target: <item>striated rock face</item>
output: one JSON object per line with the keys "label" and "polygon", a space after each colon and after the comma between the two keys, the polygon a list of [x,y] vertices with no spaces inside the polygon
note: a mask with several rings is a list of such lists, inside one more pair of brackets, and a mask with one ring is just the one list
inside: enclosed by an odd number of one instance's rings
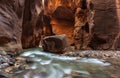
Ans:
{"label": "striated rock face", "polygon": [[12,0],[0,0],[0,50],[11,51],[15,51],[13,52],[20,51],[21,51],[22,48],[21,43],[21,38],[22,28],[20,24],[19,25],[19,20],[15,12],[14,13],[14,9],[13,5],[14,7]]}
{"label": "striated rock face", "polygon": [[[120,16],[120,4],[119,0],[106,0],[108,1],[102,0],[98,1],[98,0],[61,0],[46,0],[45,3],[45,14],[51,16],[52,18],[51,17],[52,30],[54,34],[66,34],[68,37],[70,41],[70,42],[75,44],[77,49],[89,49],[89,47],[96,50],[108,50],[113,49],[113,47],[116,41],[116,37],[118,33],[119,31],[120,33],[120,20],[119,22]],[[74,21],[73,19],[74,17]],[[67,23],[66,21],[67,19]],[[71,25],[70,23],[71,21]],[[117,43],[116,45],[118,45]]]}
{"label": "striated rock face", "polygon": [[93,26],[93,19],[94,15],[93,4],[87,0],[82,0],[77,4],[79,5],[75,8],[77,8],[75,14],[75,23],[74,28],[75,26],[74,33],[74,37],[75,49],[85,49],[83,50],[89,49],[89,44],[91,40],[91,36],[92,36],[91,30]]}
{"label": "striated rock face", "polygon": [[11,0],[7,1],[9,0],[1,0],[0,3],[0,50],[10,51],[14,51],[14,52],[23,50],[21,49],[23,48],[29,48],[39,46],[39,44],[41,37],[43,26],[43,18],[42,20],[43,16],[42,5],[41,0]]}
{"label": "striated rock face", "polygon": [[43,20],[43,16],[42,1],[40,0],[25,0],[24,12],[23,17],[22,33],[22,47],[25,48],[31,48],[39,46],[40,41],[42,33],[43,27],[43,22],[42,18]]}
{"label": "striated rock face", "polygon": [[[73,37],[74,23],[74,12],[76,4],[75,3],[73,0],[45,0],[44,12],[44,16],[45,15],[49,16],[51,20],[49,22],[51,26],[51,28],[52,29],[48,28],[48,24],[46,27],[45,25],[43,26],[49,30],[53,30],[52,31],[53,34],[50,35],[52,35],[57,34],[55,35],[66,34],[68,36],[70,43],[73,43],[73,39],[72,35]],[[44,31],[45,33],[47,32],[45,31]]]}
{"label": "striated rock face", "polygon": [[119,31],[120,33],[120,23],[119,18],[120,20],[120,15],[117,14],[120,14],[120,7],[119,0],[92,0],[93,4],[94,4],[95,14],[94,21],[95,25],[93,29],[93,34],[94,34],[90,45],[93,49],[97,49],[104,50],[112,49],[112,44],[113,46],[115,38],[117,35]]}
{"label": "striated rock face", "polygon": [[114,42],[112,46],[112,49],[116,50],[120,50],[120,31],[117,36],[115,38]]}

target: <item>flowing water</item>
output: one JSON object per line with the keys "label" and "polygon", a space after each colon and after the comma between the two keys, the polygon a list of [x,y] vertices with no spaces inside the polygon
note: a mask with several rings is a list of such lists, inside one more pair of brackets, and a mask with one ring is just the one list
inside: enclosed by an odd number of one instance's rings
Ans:
{"label": "flowing water", "polygon": [[29,58],[33,61],[34,61],[33,63],[29,65],[29,66],[25,71],[18,73],[14,75],[14,78],[120,78],[119,72],[120,72],[119,70],[114,70],[114,69],[111,65],[110,63],[103,61],[105,60],[100,59],[88,58],[90,59],[84,58],[79,59],[75,57],[60,56],[55,54],[47,53],[44,52],[39,49],[35,49],[27,51],[20,55],[21,56],[25,56]]}

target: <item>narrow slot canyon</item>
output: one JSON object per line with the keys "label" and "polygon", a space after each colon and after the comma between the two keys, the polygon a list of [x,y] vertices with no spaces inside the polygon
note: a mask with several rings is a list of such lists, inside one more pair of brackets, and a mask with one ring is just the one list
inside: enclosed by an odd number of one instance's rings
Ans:
{"label": "narrow slot canyon", "polygon": [[120,78],[120,73],[119,75],[120,69],[120,30],[120,0],[0,0],[0,78]]}

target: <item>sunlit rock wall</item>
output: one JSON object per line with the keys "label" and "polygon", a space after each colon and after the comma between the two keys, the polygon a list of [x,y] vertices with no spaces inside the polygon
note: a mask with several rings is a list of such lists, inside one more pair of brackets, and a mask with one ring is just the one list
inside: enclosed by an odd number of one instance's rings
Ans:
{"label": "sunlit rock wall", "polygon": [[[45,0],[44,13],[45,15],[49,16],[51,20],[50,19],[51,28],[53,32],[53,34],[59,35],[60,34],[66,34],[68,36],[70,43],[73,43],[74,40],[73,39],[74,22],[74,15],[77,3],[76,5],[76,3],[78,0],[73,1],[75,0]],[[51,32],[47,32],[47,34],[44,35],[47,35]],[[45,28],[47,27],[49,26],[45,26]],[[47,29],[45,32],[46,33]]]}
{"label": "sunlit rock wall", "polygon": [[[115,38],[118,36],[118,32],[120,32],[120,21],[119,23],[120,15],[119,5],[120,6],[119,0],[91,0],[92,1],[95,12],[94,21],[94,25],[95,26],[90,28],[91,33],[89,33],[91,38],[86,40],[84,39],[80,42],[75,42],[78,43],[80,47],[81,43],[82,44],[84,45],[84,41],[86,46],[88,43],[88,45],[91,49],[100,50],[106,50],[115,49],[115,45],[119,43],[115,42],[119,40]],[[79,6],[81,6],[80,0],[45,0],[45,9],[44,13],[52,17],[51,19],[52,29],[54,34],[67,34],[72,44],[74,41],[77,41],[73,39],[73,32],[75,29],[74,24],[75,26],[75,18],[76,8]],[[90,0],[86,0],[88,1],[87,5],[88,7],[88,3],[89,5]],[[90,15],[86,16],[88,17],[91,15],[88,13]],[[83,35],[88,35],[86,34],[85,34]],[[66,21],[67,19],[67,23]],[[79,31],[79,28],[78,29]],[[87,42],[88,41],[90,42]]]}
{"label": "sunlit rock wall", "polygon": [[[91,39],[90,38],[88,38],[90,36],[90,32],[84,33],[84,35],[82,34],[82,30],[83,30],[83,32],[86,32],[86,31],[84,31],[84,27],[85,29],[89,29],[87,31],[89,31],[90,30],[91,31],[92,26],[91,26],[91,28],[89,28],[89,25],[88,28],[85,25],[86,23],[90,24],[90,19],[92,19],[91,11],[92,12],[90,8],[90,0],[47,0],[45,1],[45,9],[44,9],[44,14],[47,15],[51,17],[51,22],[50,22],[52,26],[52,30],[54,34],[66,34],[68,37],[71,44],[75,44],[75,45],[78,45],[78,48],[77,49],[81,49],[80,46],[84,47],[83,46],[88,46],[88,45]],[[86,22],[83,21],[81,21],[81,23],[85,23],[81,26],[80,23],[79,23],[79,25],[77,25],[78,22],[80,22],[80,20],[84,20],[85,19]],[[79,37],[79,39],[75,39],[78,38],[79,35],[83,35],[83,36]],[[84,12],[82,10],[84,9],[84,6],[86,6],[86,8],[85,8]],[[83,8],[81,11],[78,11],[78,9],[80,9]],[[79,17],[79,16],[81,16],[82,13],[82,17]],[[77,11],[79,12],[77,13]],[[78,19],[76,19],[78,17]],[[81,31],[81,33],[79,31]],[[75,38],[74,36],[76,36]],[[86,49],[85,47],[84,49]],[[90,19],[89,18],[90,17]],[[76,27],[78,27],[76,28]],[[75,32],[77,32],[75,33]],[[84,38],[83,37],[84,36]],[[88,37],[86,38],[86,37]],[[84,45],[82,46],[82,45]],[[88,22],[89,22],[89,23]],[[92,25],[92,24],[91,24]],[[76,25],[77,25],[77,26]],[[83,28],[83,29],[82,28]]]}

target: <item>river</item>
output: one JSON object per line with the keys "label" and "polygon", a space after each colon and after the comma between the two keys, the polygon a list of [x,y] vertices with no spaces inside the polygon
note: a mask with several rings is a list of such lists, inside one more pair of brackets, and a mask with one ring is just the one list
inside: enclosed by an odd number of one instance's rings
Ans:
{"label": "river", "polygon": [[116,69],[114,69],[114,67],[109,63],[104,60],[100,59],[90,58],[79,58],[75,57],[61,56],[55,54],[44,52],[39,49],[34,49],[26,51],[19,56],[23,56],[29,58],[33,61],[33,63],[29,65],[27,69],[19,73],[14,74],[13,77],[14,78],[120,78],[120,73],[119,75],[120,70]]}

